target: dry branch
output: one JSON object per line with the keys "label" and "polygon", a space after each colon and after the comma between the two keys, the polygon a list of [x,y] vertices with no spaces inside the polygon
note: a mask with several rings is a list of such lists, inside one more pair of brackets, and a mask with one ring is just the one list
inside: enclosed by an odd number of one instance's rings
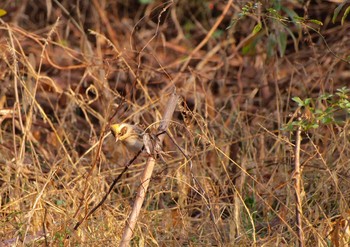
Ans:
{"label": "dry branch", "polygon": [[300,159],[300,155],[301,133],[301,127],[299,126],[296,132],[295,151],[295,168],[293,177],[294,181],[295,196],[296,202],[296,220],[298,236],[298,246],[303,247],[304,245],[304,238],[302,226],[302,199],[301,194],[302,190],[301,185],[301,176]]}
{"label": "dry branch", "polygon": [[[144,170],[141,179],[141,184],[139,187],[133,208],[128,220],[127,220],[121,242],[120,243],[120,247],[124,247],[128,246],[132,236],[137,220],[139,214],[146,195],[147,190],[153,171],[155,163],[155,159],[151,154],[148,159]],[[170,122],[178,101],[178,97],[174,88],[174,91],[171,95],[164,113],[163,118],[158,129],[158,133],[163,133],[158,136],[155,146],[156,147],[161,145],[164,139],[166,133],[165,132],[167,129]]]}

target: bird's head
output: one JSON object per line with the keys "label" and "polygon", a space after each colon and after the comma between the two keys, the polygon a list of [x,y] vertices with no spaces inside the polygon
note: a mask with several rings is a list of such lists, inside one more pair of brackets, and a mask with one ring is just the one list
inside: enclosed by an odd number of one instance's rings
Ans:
{"label": "bird's head", "polygon": [[116,140],[116,143],[118,140],[122,141],[130,137],[132,130],[132,126],[128,124],[123,123],[121,124],[112,124],[110,128],[112,133]]}

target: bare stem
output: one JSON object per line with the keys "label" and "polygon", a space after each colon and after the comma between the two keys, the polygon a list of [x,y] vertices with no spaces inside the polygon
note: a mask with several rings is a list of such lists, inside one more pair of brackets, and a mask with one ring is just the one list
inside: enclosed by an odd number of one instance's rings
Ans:
{"label": "bare stem", "polygon": [[[123,235],[120,243],[120,247],[124,247],[129,246],[129,243],[132,237],[133,232],[135,228],[136,222],[146,195],[147,189],[149,185],[150,179],[152,175],[155,163],[155,158],[151,154],[146,163],[145,168],[141,177],[141,184],[138,190],[136,199],[135,200],[132,211],[127,221],[125,226]],[[157,142],[154,146],[161,146],[165,136],[165,132],[167,129],[170,121],[177,105],[178,97],[174,91],[171,95],[164,113],[163,118],[157,132],[162,133],[158,137]]]}
{"label": "bare stem", "polygon": [[298,246],[303,247],[304,245],[304,238],[302,224],[302,201],[301,194],[302,190],[301,185],[301,176],[300,159],[300,155],[301,133],[301,127],[299,126],[296,132],[295,153],[295,168],[293,177],[294,181],[295,194],[296,202],[296,222],[298,230]]}

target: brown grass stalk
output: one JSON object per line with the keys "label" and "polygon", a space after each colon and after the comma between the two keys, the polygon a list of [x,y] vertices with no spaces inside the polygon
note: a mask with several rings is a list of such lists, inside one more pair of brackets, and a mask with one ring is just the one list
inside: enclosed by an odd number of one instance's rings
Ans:
{"label": "brown grass stalk", "polygon": [[302,183],[301,178],[301,174],[300,155],[301,133],[301,126],[299,126],[296,132],[295,150],[294,173],[293,177],[294,181],[294,184],[296,204],[295,208],[296,210],[296,221],[298,237],[298,245],[301,247],[305,246],[304,245],[304,235],[302,225],[302,199],[301,194],[302,190],[301,183]]}
{"label": "brown grass stalk", "polygon": [[[124,247],[128,246],[132,236],[142,205],[144,201],[145,197],[150,181],[156,161],[154,157],[150,155],[146,163],[145,168],[141,177],[141,184],[138,190],[136,198],[133,207],[132,211],[126,223],[121,241],[119,246]],[[165,132],[167,129],[170,122],[178,101],[178,97],[174,89],[174,91],[171,95],[164,113],[163,118],[160,125],[158,129],[158,133],[163,133],[158,136],[157,142],[154,146],[161,146],[165,136]]]}

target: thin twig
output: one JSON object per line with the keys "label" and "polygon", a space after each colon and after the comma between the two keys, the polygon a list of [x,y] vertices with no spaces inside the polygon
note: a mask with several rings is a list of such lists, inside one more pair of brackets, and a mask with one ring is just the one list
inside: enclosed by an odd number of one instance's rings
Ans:
{"label": "thin twig", "polygon": [[116,184],[120,179],[123,175],[133,163],[136,159],[142,152],[144,149],[144,147],[142,147],[142,148],[127,164],[124,168],[122,172],[115,178],[108,191],[99,203],[81,220],[77,223],[73,229],[73,230],[77,230],[80,225],[91,215],[101,206],[102,206],[105,201],[112,190]]}

